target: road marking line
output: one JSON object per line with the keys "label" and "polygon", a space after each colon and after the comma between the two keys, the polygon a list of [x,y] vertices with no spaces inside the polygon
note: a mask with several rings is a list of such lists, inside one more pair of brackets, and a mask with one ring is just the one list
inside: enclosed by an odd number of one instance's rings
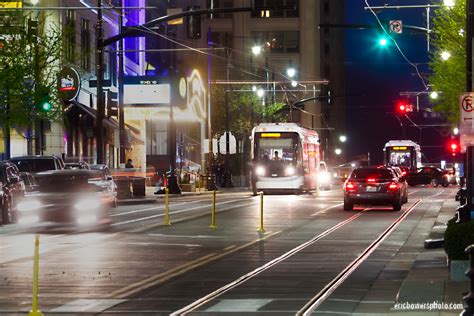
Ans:
{"label": "road marking line", "polygon": [[66,313],[79,313],[83,312],[94,313],[99,313],[104,311],[114,306],[122,303],[127,300],[121,299],[77,299],[61,306],[49,310],[49,312]]}
{"label": "road marking line", "polygon": [[340,204],[333,205],[326,208],[322,210],[320,210],[312,214],[311,216],[315,216],[319,214],[329,210],[336,207],[341,206],[344,204],[342,203],[338,203]]}
{"label": "road marking line", "polygon": [[197,236],[191,235],[168,235],[164,234],[150,233],[149,236],[159,237],[168,238],[181,238],[200,239],[208,239],[206,238],[215,239],[228,239],[228,237],[222,236],[202,235],[195,235]]}
{"label": "road marking line", "polygon": [[[156,214],[149,216],[135,219],[122,222],[115,223],[110,226],[118,226],[141,221],[159,217],[162,217],[166,214]],[[181,210],[173,211],[168,214],[173,214],[177,214],[187,212],[204,208],[208,208],[211,206],[210,204],[208,205],[199,206]],[[221,202],[216,204],[216,206],[221,205],[237,202],[242,200],[230,200],[232,201]]]}
{"label": "road marking line", "polygon": [[212,253],[167,271],[147,278],[141,281],[135,283],[113,292],[110,296],[112,298],[126,298],[131,296],[148,288],[152,287],[176,277],[180,276],[199,267],[209,264],[219,259],[265,240],[282,232],[283,231],[269,232],[265,234],[266,235],[243,245],[236,247],[220,253]]}

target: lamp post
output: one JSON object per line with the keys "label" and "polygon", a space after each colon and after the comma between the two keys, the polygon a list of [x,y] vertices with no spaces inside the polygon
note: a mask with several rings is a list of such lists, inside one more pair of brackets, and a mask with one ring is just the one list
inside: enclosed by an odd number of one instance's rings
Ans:
{"label": "lamp post", "polygon": [[[234,186],[232,179],[231,169],[230,154],[230,120],[229,101],[229,97],[228,93],[229,87],[228,83],[224,86],[226,87],[225,96],[225,125],[226,129],[225,138],[226,143],[225,162],[225,167],[224,176],[223,180],[222,187],[227,188],[233,188]],[[229,53],[227,48],[228,46],[228,36],[226,32],[226,44],[225,55],[226,71],[226,75],[227,83],[230,80],[229,63]]]}

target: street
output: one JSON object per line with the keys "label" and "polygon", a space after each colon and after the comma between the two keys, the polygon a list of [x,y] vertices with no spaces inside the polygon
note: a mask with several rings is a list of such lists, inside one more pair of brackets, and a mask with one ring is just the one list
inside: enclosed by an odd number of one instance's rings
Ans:
{"label": "street", "polygon": [[[48,314],[75,314],[79,313],[108,314],[217,314],[227,312],[251,314],[267,313],[273,315],[356,313],[389,313],[404,294],[403,284],[420,252],[441,208],[454,205],[455,187],[439,188],[427,186],[410,188],[408,201],[399,213],[385,207],[355,208],[351,213],[342,209],[342,192],[338,187],[308,195],[264,195],[264,233],[258,233],[260,197],[254,197],[248,192],[226,192],[217,194],[216,213],[216,229],[210,229],[211,194],[172,198],[170,204],[171,226],[164,226],[164,198],[153,204],[120,206],[113,211],[113,225],[106,231],[77,231],[40,227],[39,308]],[[15,225],[0,227],[0,315],[22,314],[30,310],[33,263],[34,232]],[[430,281],[428,277],[424,281],[424,291],[430,291]],[[462,302],[460,296],[454,303]]]}

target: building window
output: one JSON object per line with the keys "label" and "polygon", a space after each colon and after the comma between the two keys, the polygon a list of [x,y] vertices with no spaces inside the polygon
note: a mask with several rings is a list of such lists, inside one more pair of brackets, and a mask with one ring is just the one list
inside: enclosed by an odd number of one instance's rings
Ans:
{"label": "building window", "polygon": [[[251,14],[253,18],[278,18],[295,17],[299,17],[299,0],[255,0],[255,4],[256,8],[263,8],[267,7],[270,9],[264,10],[256,11]],[[288,9],[271,9],[274,8],[281,8],[283,7],[288,7]]]}
{"label": "building window", "polygon": [[261,45],[268,49],[269,52],[274,53],[299,53],[299,31],[278,31],[276,32],[270,31],[268,32],[252,32],[252,40],[253,44]]}
{"label": "building window", "polygon": [[[234,4],[232,0],[207,0],[207,8],[219,9],[226,8],[233,8]],[[229,12],[227,13],[218,13],[210,15],[207,15],[208,19],[231,19],[233,15],[233,13]]]}
{"label": "building window", "polygon": [[233,44],[232,46],[233,40],[232,33],[224,32],[211,32],[210,35],[209,41],[217,46],[225,46],[231,48],[232,48]]}
{"label": "building window", "polygon": [[82,18],[81,23],[81,66],[84,70],[89,71],[90,71],[91,58],[91,42],[90,25],[90,21]]}
{"label": "building window", "polygon": [[65,27],[66,36],[65,43],[65,57],[67,61],[74,62],[75,60],[75,43],[76,39],[75,28],[75,10],[66,10]]}

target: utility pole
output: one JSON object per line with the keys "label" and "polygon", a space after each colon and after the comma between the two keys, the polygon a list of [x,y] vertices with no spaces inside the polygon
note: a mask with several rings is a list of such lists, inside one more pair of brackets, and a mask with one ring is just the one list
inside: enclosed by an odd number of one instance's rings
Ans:
{"label": "utility pole", "polygon": [[[124,64],[123,39],[119,40],[118,47],[119,47],[118,58],[118,65],[119,69],[118,74],[118,107],[119,129],[120,146],[119,159],[120,167],[124,168],[126,163],[125,154],[125,141],[126,137],[125,130],[124,105]],[[122,7],[119,12],[119,33],[123,32],[123,16],[124,12]],[[123,0],[121,5],[123,8]]]}
{"label": "utility pole", "polygon": [[[473,19],[474,0],[467,0],[466,3],[466,92],[472,92],[472,58],[473,32],[472,27],[474,26]],[[474,168],[473,164],[474,160],[474,146],[467,146],[466,153],[464,158],[465,162],[465,171],[467,194],[467,206],[469,210],[473,208],[473,189],[472,187],[474,183]]]}
{"label": "utility pole", "polygon": [[102,4],[102,0],[98,0],[97,5],[98,9],[97,10],[96,39],[96,59],[97,93],[96,97],[97,99],[96,106],[97,104],[96,127],[96,146],[97,164],[105,163],[104,158],[104,139],[103,130],[104,108],[103,86],[104,66],[104,57],[103,26]]}

